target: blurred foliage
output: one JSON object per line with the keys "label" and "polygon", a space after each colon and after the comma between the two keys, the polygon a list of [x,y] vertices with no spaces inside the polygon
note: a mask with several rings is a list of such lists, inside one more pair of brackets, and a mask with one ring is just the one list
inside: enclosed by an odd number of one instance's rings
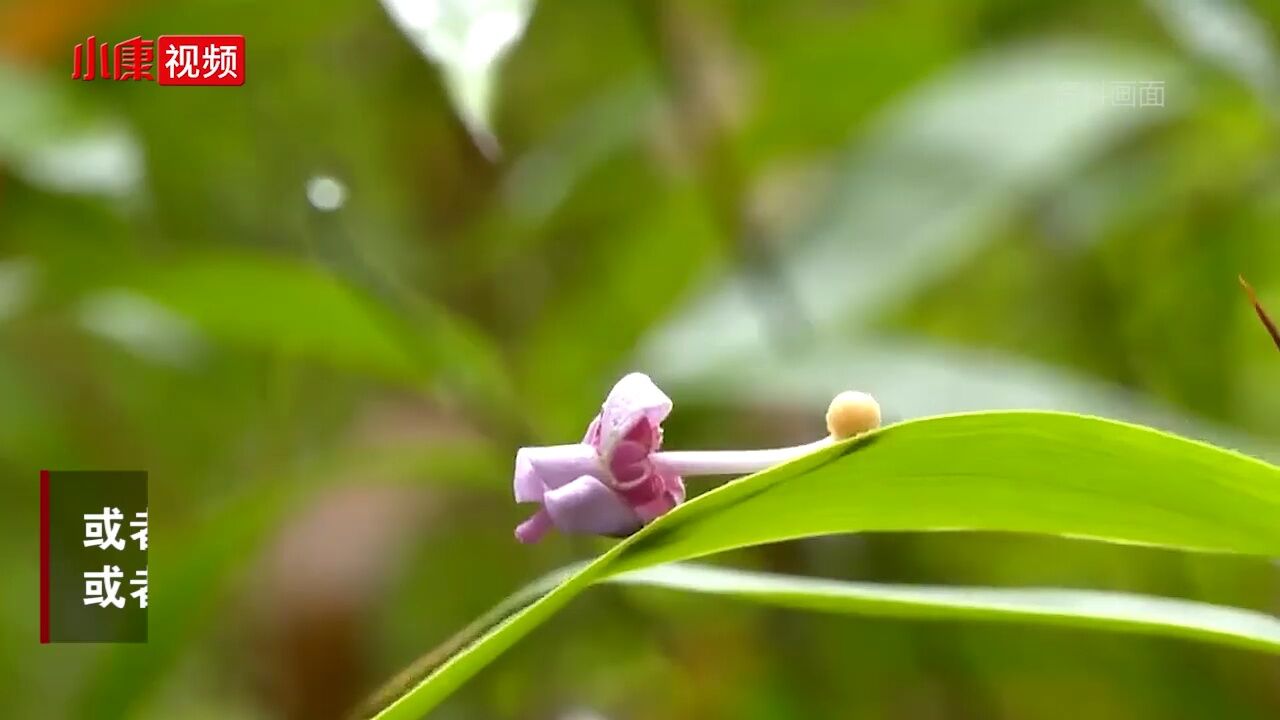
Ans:
{"label": "blurred foliage", "polygon": [[[1274,310],[1280,303],[1280,145],[1276,54],[1280,6],[1259,0],[790,2],[541,2],[495,67],[484,119],[503,151],[491,161],[456,114],[457,87],[374,0],[295,4],[10,1],[0,13],[0,455],[9,483],[0,610],[5,717],[337,718],[379,682],[541,572],[596,552],[598,544],[557,539],[529,549],[511,542],[510,457],[520,444],[578,437],[610,383],[629,368],[647,370],[677,401],[667,437],[671,447],[727,447],[812,439],[826,398],[848,385],[877,394],[891,419],[980,407],[1056,407],[1130,418],[1273,456],[1280,429],[1280,364],[1234,282],[1242,271]],[[439,717],[770,718],[1271,718],[1280,713],[1280,665],[1248,652],[1077,631],[813,616],[621,587],[583,599],[453,697]],[[1146,592],[1277,611],[1280,575],[1266,562],[1013,536],[874,534],[792,543],[730,554],[736,565],[806,575],[901,582],[1082,586]],[[36,645],[36,486],[38,468],[144,468],[150,472],[153,527],[151,643],[145,647]],[[188,88],[69,79],[72,47],[90,34],[112,41],[180,32],[245,34],[248,68],[243,88]],[[1165,107],[1115,107],[1090,94],[1136,79],[1165,82]],[[334,178],[346,192],[336,210],[308,201],[313,179]]]}

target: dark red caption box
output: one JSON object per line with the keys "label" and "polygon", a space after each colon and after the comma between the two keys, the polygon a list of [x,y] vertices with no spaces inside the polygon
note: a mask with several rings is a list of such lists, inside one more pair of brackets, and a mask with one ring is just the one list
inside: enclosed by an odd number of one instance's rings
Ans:
{"label": "dark red caption box", "polygon": [[156,42],[155,62],[158,85],[197,86],[243,86],[245,75],[245,40],[243,35],[165,35],[158,38]]}

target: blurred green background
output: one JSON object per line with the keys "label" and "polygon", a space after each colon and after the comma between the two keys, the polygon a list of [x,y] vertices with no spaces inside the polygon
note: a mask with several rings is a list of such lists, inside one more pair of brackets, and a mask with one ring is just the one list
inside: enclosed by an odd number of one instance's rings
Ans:
{"label": "blurred green background", "polygon": [[[513,542],[512,456],[519,445],[576,441],[614,380],[631,369],[648,371],[677,403],[665,437],[670,448],[741,448],[816,439],[827,399],[845,387],[873,392],[890,420],[979,408],[1053,408],[1136,420],[1273,458],[1280,456],[1280,359],[1235,284],[1242,271],[1280,311],[1280,4],[1200,0],[675,2],[346,0],[300,3],[9,0],[0,6],[0,455],[7,480],[0,555],[0,716],[16,718],[340,718],[377,685],[521,585],[606,543],[555,536],[532,548]],[[806,718],[996,719],[1278,718],[1280,661],[1257,654],[1177,641],[1025,626],[871,620],[784,612],[651,590],[596,589],[463,688],[436,717],[533,719]],[[1266,562],[1020,536],[936,533],[831,537],[731,553],[732,564],[808,575],[892,581],[1123,589],[1278,611],[1280,571]],[[148,646],[37,645],[37,469],[146,469],[150,472],[152,605]],[[246,85],[194,89],[70,78],[73,46],[91,34],[110,42],[169,33],[245,34]],[[1117,93],[1142,81],[1160,84],[1163,104],[1129,105]]]}

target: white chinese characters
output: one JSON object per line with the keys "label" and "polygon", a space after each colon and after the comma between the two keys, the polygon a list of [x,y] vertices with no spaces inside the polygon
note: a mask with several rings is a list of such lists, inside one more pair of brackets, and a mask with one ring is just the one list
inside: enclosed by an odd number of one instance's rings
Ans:
{"label": "white chinese characters", "polygon": [[[101,571],[88,571],[83,573],[84,581],[84,593],[83,604],[105,607],[125,608],[126,598],[121,593],[121,579],[125,576],[118,565],[104,565]],[[148,571],[143,569],[135,572],[135,577],[129,580],[129,585],[137,588],[128,595],[135,599],[139,607],[144,609],[148,607]]]}
{"label": "white chinese characters", "polygon": [[104,507],[102,513],[88,513],[84,515],[85,527],[83,547],[97,547],[101,549],[113,548],[117,550],[123,550],[125,546],[123,539],[117,537],[120,529],[120,520],[124,517],[119,508],[109,507]]}
{"label": "white chinese characters", "polygon": [[1072,81],[1059,83],[1058,94],[1061,98],[1090,102],[1096,105],[1110,105],[1114,107],[1137,108],[1165,108],[1165,81],[1147,80],[1145,81],[1124,81],[1092,82]]}
{"label": "white chinese characters", "polygon": [[237,49],[234,45],[212,45],[205,48],[202,55],[199,45],[189,44],[182,44],[166,48],[165,68],[174,79],[211,79],[238,78]]}
{"label": "white chinese characters", "polygon": [[228,45],[209,46],[205,51],[203,58],[204,79],[215,77],[219,79],[238,77],[236,64],[237,58],[236,46]]}
{"label": "white chinese characters", "polygon": [[134,540],[138,543],[139,550],[148,550],[148,511],[144,510],[136,513],[134,520],[130,522],[130,527],[136,529],[129,537]]}
{"label": "white chinese characters", "polygon": [[[83,516],[85,524],[83,546],[104,549],[124,550],[126,546],[124,538],[119,537],[124,516],[120,509],[115,507],[104,507],[102,513],[87,513]],[[137,542],[140,550],[148,550],[147,510],[135,513],[135,518],[128,525],[136,530],[128,537]]]}
{"label": "white chinese characters", "polygon": [[[125,528],[125,514],[117,507],[104,507],[100,513],[84,513],[84,547],[121,551],[127,548],[127,540],[135,542],[138,550],[147,551],[149,547],[148,534],[148,509],[136,512]],[[119,565],[104,564],[101,570],[83,572],[84,590],[83,604],[89,606],[124,608],[128,597],[134,598],[140,608],[148,608],[148,569],[137,570],[128,581],[128,586],[136,588],[130,593],[122,592],[121,585],[126,575]]]}
{"label": "white chinese characters", "polygon": [[165,69],[176,79],[186,78],[199,79],[198,69],[199,65],[199,48],[194,45],[178,45],[166,49]]}
{"label": "white chinese characters", "polygon": [[129,595],[137,600],[140,608],[148,608],[148,569],[143,569],[136,572],[134,578],[130,580],[130,585],[138,588]]}
{"label": "white chinese characters", "polygon": [[110,565],[104,565],[101,572],[89,571],[84,573],[85,589],[84,605],[96,604],[101,607],[113,606],[122,609],[125,605],[125,599],[118,595],[120,583],[118,579],[124,576],[118,566]]}

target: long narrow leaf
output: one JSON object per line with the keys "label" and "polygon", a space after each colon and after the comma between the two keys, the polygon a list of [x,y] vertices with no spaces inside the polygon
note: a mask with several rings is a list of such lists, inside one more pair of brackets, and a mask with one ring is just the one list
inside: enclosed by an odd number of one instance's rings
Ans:
{"label": "long narrow leaf", "polygon": [[798,577],[692,564],[668,564],[611,577],[610,582],[733,597],[782,608],[910,619],[1024,621],[1073,627],[1105,629],[1196,639],[1280,654],[1280,619],[1260,612],[1191,601],[1116,592],[1054,588],[959,587],[839,581]]}

